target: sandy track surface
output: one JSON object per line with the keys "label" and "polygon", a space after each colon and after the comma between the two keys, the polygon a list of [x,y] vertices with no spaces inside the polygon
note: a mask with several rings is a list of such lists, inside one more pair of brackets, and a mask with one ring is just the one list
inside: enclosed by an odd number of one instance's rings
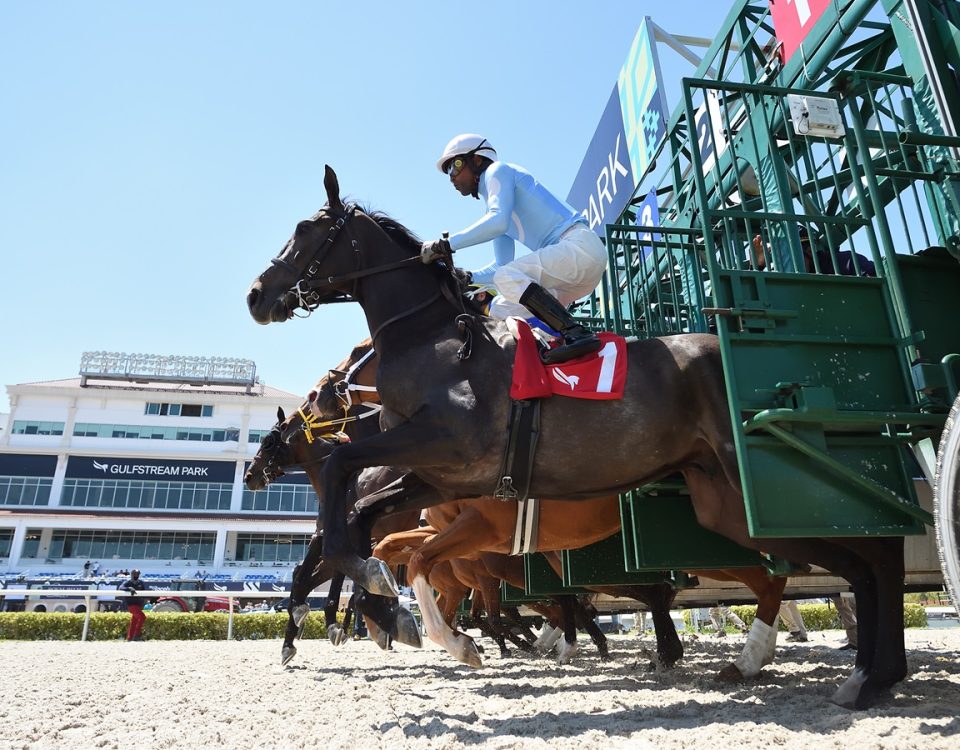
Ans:
{"label": "sandy track surface", "polygon": [[383,653],[370,641],[349,643],[337,649],[325,641],[302,641],[296,659],[286,668],[279,666],[280,641],[210,642],[0,642],[0,663],[6,665],[0,687],[0,748],[269,747],[432,748],[619,748],[856,748],[960,748],[960,628],[906,631],[910,675],[879,707],[852,713],[827,701],[852,667],[852,652],[836,650],[842,635],[813,633],[810,643],[780,646],[777,661],[757,679],[735,686],[716,684],[712,675],[739,653],[741,637],[684,639],[687,656],[677,670],[648,672],[645,648],[653,648],[652,638],[611,637],[611,660],[601,661],[588,643],[574,665],[559,667],[550,660],[519,655],[502,660],[488,641],[484,668],[475,671],[456,663],[430,643],[421,652],[403,647]]}

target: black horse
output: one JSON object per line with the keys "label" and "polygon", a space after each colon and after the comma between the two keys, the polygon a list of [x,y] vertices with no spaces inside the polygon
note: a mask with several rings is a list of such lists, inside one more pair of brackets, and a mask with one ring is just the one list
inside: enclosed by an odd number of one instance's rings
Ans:
{"label": "black horse", "polygon": [[[265,437],[245,476],[245,485],[252,490],[260,490],[291,467],[301,467],[310,479],[322,506],[323,498],[319,468],[340,442],[338,437],[311,436],[311,442],[291,440],[291,436],[304,433],[303,409],[288,420],[280,409],[277,423]],[[344,575],[322,557],[323,532],[319,528],[310,541],[303,561],[294,569],[281,662],[286,665],[296,654],[294,643],[310,610],[307,599],[311,592],[327,581],[331,582],[325,608],[328,637],[337,646],[346,640],[347,634],[336,619]],[[419,629],[412,615],[392,597],[378,596],[359,589],[351,600],[351,608],[367,616],[378,625],[378,632],[399,642],[415,647],[421,647]],[[360,554],[369,555],[374,527],[380,523],[382,535],[406,528],[418,518],[419,511],[384,512],[381,506],[362,513],[352,512],[348,527],[352,547]],[[351,440],[380,432],[377,419],[361,419],[355,408],[345,412],[346,424],[338,425]],[[357,484],[359,477],[354,477],[348,487],[351,509],[359,496],[370,493],[373,488]],[[387,640],[381,639],[377,644],[386,648]]]}
{"label": "black horse", "polygon": [[[361,305],[378,352],[384,432],[337,448],[324,465],[324,558],[369,590],[379,594],[397,591],[389,572],[372,560],[363,561],[352,551],[347,533],[345,497],[348,477],[364,467],[383,465],[409,467],[418,478],[405,477],[383,491],[381,497],[399,497],[433,486],[436,501],[490,495],[498,483],[508,421],[510,377],[514,346],[503,324],[466,315],[449,270],[442,261],[425,267],[419,260],[420,242],[395,222],[342,203],[336,173],[327,166],[324,182],[328,204],[310,219],[301,222],[281,252],[253,284],[246,297],[251,316],[260,324],[289,320],[297,306],[310,309],[327,302],[352,298]],[[699,523],[744,545],[797,562],[817,564],[850,581],[857,595],[860,644],[855,672],[833,697],[840,705],[863,706],[906,675],[902,612],[903,578],[902,539],[752,539],[748,532],[724,384],[719,345],[714,336],[691,334],[644,340],[628,346],[629,373],[622,401],[585,402],[573,399],[548,399],[541,412],[541,434],[530,491],[533,496],[575,500],[624,491],[679,472],[685,478]],[[472,333],[469,348],[463,339],[464,329]]]}

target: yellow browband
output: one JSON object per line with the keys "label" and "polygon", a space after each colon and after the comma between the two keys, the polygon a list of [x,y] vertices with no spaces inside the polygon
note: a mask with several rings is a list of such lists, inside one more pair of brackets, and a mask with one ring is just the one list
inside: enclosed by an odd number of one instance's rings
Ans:
{"label": "yellow browband", "polygon": [[341,442],[349,442],[349,437],[345,435],[342,431],[334,432],[320,432],[321,430],[338,425],[343,425],[357,420],[359,418],[347,416],[347,408],[344,409],[345,417],[340,419],[324,421],[320,421],[318,417],[311,412],[304,412],[303,407],[299,407],[298,412],[303,422],[302,429],[309,444],[313,443],[317,437],[329,439],[335,439]]}

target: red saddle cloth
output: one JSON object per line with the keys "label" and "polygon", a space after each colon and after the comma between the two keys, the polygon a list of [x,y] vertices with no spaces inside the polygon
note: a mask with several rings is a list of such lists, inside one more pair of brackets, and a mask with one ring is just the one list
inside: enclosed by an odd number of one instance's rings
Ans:
{"label": "red saddle cloth", "polygon": [[598,352],[558,364],[544,365],[540,359],[537,341],[526,322],[518,321],[518,339],[510,395],[512,399],[519,400],[550,397],[555,394],[575,398],[599,400],[613,400],[622,398],[627,374],[626,342],[623,337],[605,332],[598,334],[603,346]]}

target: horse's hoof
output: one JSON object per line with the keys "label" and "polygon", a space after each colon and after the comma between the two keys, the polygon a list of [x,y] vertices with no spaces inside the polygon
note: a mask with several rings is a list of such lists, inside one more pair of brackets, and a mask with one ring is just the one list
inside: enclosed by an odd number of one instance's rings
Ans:
{"label": "horse's hoof", "polygon": [[396,632],[392,634],[394,640],[400,643],[416,648],[422,648],[422,642],[419,628],[417,624],[416,620],[410,611],[404,608],[399,607],[395,619],[395,624]]}
{"label": "horse's hoof", "polygon": [[862,685],[866,682],[868,676],[866,671],[858,667],[845,682],[839,687],[830,700],[833,703],[841,707],[853,710],[864,707],[859,702]]}
{"label": "horse's hoof", "polygon": [[378,629],[373,640],[381,650],[390,651],[390,636],[386,631]]}
{"label": "horse's hoof", "polygon": [[327,630],[328,638],[333,645],[339,645],[340,636],[342,629],[338,624],[334,623],[329,626]]}
{"label": "horse's hoof", "polygon": [[393,576],[385,562],[377,558],[369,557],[364,564],[357,583],[370,593],[391,598],[398,598],[400,594],[399,588]]}
{"label": "horse's hoof", "polygon": [[455,655],[458,660],[474,668],[479,668],[483,666],[482,660],[473,639],[466,635],[462,635],[457,638],[459,647],[458,651]]}
{"label": "horse's hoof", "polygon": [[564,640],[560,642],[558,650],[558,665],[565,665],[570,663],[578,652],[578,647],[576,643],[569,644]]}
{"label": "horse's hoof", "polygon": [[331,634],[330,637],[331,642],[336,646],[341,646],[349,640],[347,633],[342,627],[337,626]]}
{"label": "horse's hoof", "polygon": [[293,658],[296,655],[297,651],[296,647],[292,646],[283,646],[282,651],[281,665],[286,666]]}
{"label": "horse's hoof", "polygon": [[741,682],[745,679],[743,675],[736,665],[731,663],[726,666],[714,677],[715,681],[727,683],[732,683]]}
{"label": "horse's hoof", "polygon": [[311,610],[308,604],[305,603],[295,606],[292,612],[293,623],[299,628],[303,626]]}

